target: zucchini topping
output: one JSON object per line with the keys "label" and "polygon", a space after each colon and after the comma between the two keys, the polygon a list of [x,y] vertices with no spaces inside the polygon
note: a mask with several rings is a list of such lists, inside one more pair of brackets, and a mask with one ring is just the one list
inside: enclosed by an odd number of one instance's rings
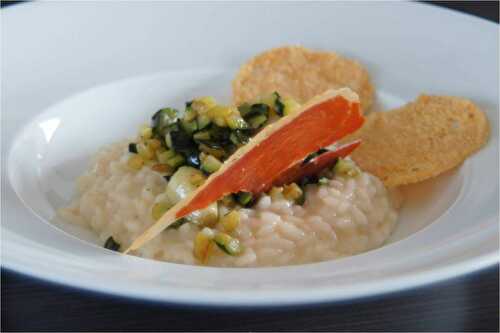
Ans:
{"label": "zucchini topping", "polygon": [[134,143],[130,143],[128,146],[128,151],[131,153],[137,154],[138,153],[137,149],[137,145]]}
{"label": "zucchini topping", "polygon": [[[214,173],[228,157],[239,147],[248,143],[250,139],[268,123],[273,114],[284,116],[287,112],[287,103],[281,99],[279,94],[275,92],[255,103],[251,104],[245,103],[238,107],[219,105],[213,97],[203,97],[186,102],[184,112],[168,107],[158,110],[152,117],[150,126],[144,126],[140,128],[138,142],[130,143],[128,149],[130,153],[137,154],[142,158],[143,164],[137,157],[128,164],[133,170],[138,170],[145,164],[149,166],[153,164],[152,170],[170,175],[183,165],[187,165],[202,170],[207,173]],[[169,171],[164,167],[157,164],[168,165]],[[146,161],[158,162],[160,163],[151,163]]]}
{"label": "zucchini topping", "polygon": [[114,251],[119,251],[120,247],[120,244],[114,240],[112,236],[110,236],[106,241],[104,244],[104,248]]}
{"label": "zucchini topping", "polygon": [[[133,170],[140,170],[144,165],[159,173],[167,182],[166,191],[157,197],[157,201],[151,206],[151,218],[156,222],[175,205],[186,198],[206,182],[208,176],[218,171],[226,160],[240,147],[248,143],[262,128],[278,119],[294,112],[300,105],[292,99],[281,97],[279,93],[275,92],[254,103],[245,103],[237,107],[221,105],[212,97],[202,97],[186,102],[183,111],[168,107],[158,110],[152,117],[150,126],[142,126],[139,131],[138,140],[128,145],[129,157],[126,165]],[[212,253],[218,249],[231,256],[240,255],[243,251],[243,247],[237,238],[231,236],[240,224],[240,208],[252,206],[261,192],[266,190],[273,200],[286,200],[294,204],[301,205],[305,202],[305,185],[314,183],[327,184],[329,180],[324,177],[318,178],[317,174],[302,174],[301,167],[310,168],[315,162],[317,157],[329,151],[325,149],[320,149],[305,158],[302,162],[298,161],[293,174],[286,174],[285,181],[265,188],[259,192],[238,192],[226,195],[202,209],[192,211],[169,225],[166,230],[177,229],[185,223],[189,223],[200,230],[195,237],[193,245],[193,254],[200,263],[205,264]],[[356,170],[348,161],[340,159],[333,169],[337,173],[352,176]],[[118,250],[120,246],[110,236],[104,246],[113,250]],[[295,173],[302,176],[296,178]]]}
{"label": "zucchini topping", "polygon": [[352,160],[348,159],[344,159],[340,158],[337,162],[333,168],[333,172],[336,174],[342,175],[350,177],[355,177],[359,175],[361,171],[359,169]]}

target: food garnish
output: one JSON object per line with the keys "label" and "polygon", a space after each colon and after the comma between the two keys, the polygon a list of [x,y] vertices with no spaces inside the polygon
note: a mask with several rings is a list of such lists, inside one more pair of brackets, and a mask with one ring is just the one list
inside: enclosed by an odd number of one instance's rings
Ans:
{"label": "food garnish", "polygon": [[354,60],[349,59],[333,52],[314,51],[300,46],[285,46],[266,51],[254,57],[242,66],[232,84],[233,94],[233,102],[238,105],[244,102],[253,100],[276,91],[284,98],[285,110],[287,106],[286,99],[291,98],[300,103],[305,102],[329,89],[336,89],[344,87],[349,87],[358,94],[363,112],[368,111],[374,100],[374,89],[370,81],[369,74],[363,66]]}
{"label": "food garnish", "polygon": [[390,187],[419,182],[438,175],[461,164],[465,159],[485,145],[489,135],[489,125],[485,114],[472,102],[464,98],[444,96],[433,96],[421,95],[417,100],[399,108],[386,112],[375,112],[369,115],[365,124],[360,130],[350,136],[347,140],[361,139],[364,143],[350,156],[362,170],[369,172],[380,178],[386,186]]}
{"label": "food garnish", "polygon": [[317,175],[321,170],[335,165],[339,158],[348,156],[350,154],[360,145],[361,141],[359,140],[352,141],[353,142],[339,146],[333,150],[329,150],[309,160],[305,164],[302,160],[289,168],[278,177],[276,179],[273,184],[275,186],[281,186],[302,179]]}
{"label": "food garnish", "polygon": [[121,245],[118,242],[117,243],[111,235],[106,241],[104,244],[104,248],[114,251],[119,251]]}
{"label": "food garnish", "polygon": [[137,249],[154,237],[176,220],[205,207],[226,195],[244,191],[254,194],[258,194],[270,186],[287,169],[303,159],[312,152],[332,144],[361,127],[363,120],[357,95],[348,88],[336,90],[331,90],[313,99],[288,116],[281,118],[275,123],[266,127],[255,136],[249,143],[238,150],[215,172],[198,188],[174,206],[138,238],[132,244],[125,252]]}

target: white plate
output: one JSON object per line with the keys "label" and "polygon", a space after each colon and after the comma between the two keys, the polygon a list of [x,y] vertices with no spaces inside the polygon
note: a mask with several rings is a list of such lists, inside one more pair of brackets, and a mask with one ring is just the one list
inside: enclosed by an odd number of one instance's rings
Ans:
{"label": "white plate", "polygon": [[[389,292],[426,284],[483,268],[498,263],[498,26],[476,18],[427,5],[410,3],[234,3],[100,2],[50,2],[24,4],[3,10],[2,80],[2,264],[9,269],[72,286],[119,295],[171,302],[219,305],[261,305],[298,304],[346,299]],[[178,105],[196,95],[213,95],[226,100],[230,93],[230,80],[239,64],[259,51],[275,46],[299,43],[309,47],[333,50],[357,58],[368,67],[376,86],[380,105],[387,108],[400,105],[415,98],[420,92],[466,96],[477,102],[487,113],[492,125],[492,136],[487,146],[460,167],[434,180],[405,189],[408,198],[395,233],[387,246],[364,254],[335,261],[291,267],[250,269],[220,269],[171,264],[116,254],[71,236],[81,231],[70,229],[63,233],[50,223],[56,208],[70,198],[74,179],[84,168],[89,155],[102,145],[132,135],[138,123],[145,121],[154,110],[163,105]]]}

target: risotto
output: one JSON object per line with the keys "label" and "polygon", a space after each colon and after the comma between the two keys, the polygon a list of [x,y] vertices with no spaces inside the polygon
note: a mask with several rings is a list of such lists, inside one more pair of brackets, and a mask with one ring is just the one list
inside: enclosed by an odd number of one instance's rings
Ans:
{"label": "risotto", "polygon": [[[247,267],[288,265],[323,261],[356,254],[381,246],[391,234],[397,219],[397,197],[388,192],[379,179],[364,171],[354,177],[335,175],[321,184],[310,184],[305,187],[305,201],[302,206],[280,198],[272,199],[270,195],[262,195],[252,208],[243,208],[239,210],[241,221],[232,233],[243,245],[243,252],[238,256],[230,256],[215,246],[205,265]],[[95,231],[103,242],[111,236],[120,244],[127,246],[149,226],[154,223],[150,210],[165,192],[165,178],[150,168],[143,168],[138,171],[132,170],[128,165],[129,154],[126,141],[103,148],[91,161],[89,170],[77,180],[78,194],[73,203],[59,211],[62,219],[88,227]],[[185,223],[177,229],[167,229],[134,253],[141,257],[186,264],[200,264],[193,254],[193,241],[200,228],[190,223]]]}

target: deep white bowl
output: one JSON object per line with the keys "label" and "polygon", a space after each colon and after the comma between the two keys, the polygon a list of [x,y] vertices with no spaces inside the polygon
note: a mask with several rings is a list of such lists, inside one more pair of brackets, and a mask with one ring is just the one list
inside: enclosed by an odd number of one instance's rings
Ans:
{"label": "deep white bowl", "polygon": [[[180,303],[223,305],[261,305],[294,304],[339,300],[389,292],[434,282],[498,263],[498,26],[483,20],[422,4],[402,3],[192,3],[184,4],[161,2],[139,3],[122,2],[86,3],[59,2],[55,3],[31,3],[9,8],[3,14],[4,24],[2,56],[2,264],[9,269],[68,285],[120,295]],[[230,95],[230,82],[239,64],[260,50],[285,44],[296,44],[336,51],[355,58],[367,65],[376,86],[379,108],[396,107],[413,99],[420,93],[447,94],[468,97],[482,107],[490,119],[493,131],[488,145],[458,168],[430,181],[404,188],[406,198],[397,229],[386,246],[360,255],[335,261],[288,267],[248,269],[209,268],[165,263],[117,254],[103,249],[91,234],[54,220],[55,209],[68,202],[74,190],[74,179],[85,169],[89,156],[101,146],[133,135],[139,123],[145,122],[153,111],[164,105],[180,106],[194,96],[211,95],[227,101]]]}

